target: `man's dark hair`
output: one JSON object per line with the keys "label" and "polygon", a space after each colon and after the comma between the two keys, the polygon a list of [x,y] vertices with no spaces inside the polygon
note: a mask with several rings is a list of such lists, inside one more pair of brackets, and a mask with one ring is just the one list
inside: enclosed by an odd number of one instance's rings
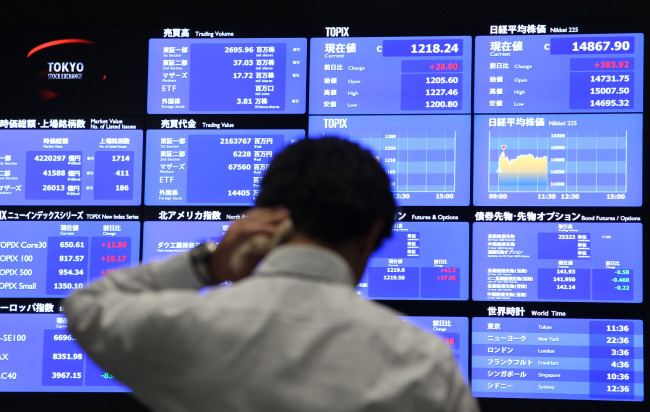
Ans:
{"label": "man's dark hair", "polygon": [[329,246],[337,246],[359,238],[368,233],[376,221],[382,221],[383,225],[376,247],[378,247],[383,239],[391,236],[396,207],[389,178],[377,159],[367,150],[352,142],[337,138],[327,137],[323,138],[302,140],[289,146],[274,157],[261,183],[261,189],[255,204],[260,207],[283,206],[290,210],[295,229]]}

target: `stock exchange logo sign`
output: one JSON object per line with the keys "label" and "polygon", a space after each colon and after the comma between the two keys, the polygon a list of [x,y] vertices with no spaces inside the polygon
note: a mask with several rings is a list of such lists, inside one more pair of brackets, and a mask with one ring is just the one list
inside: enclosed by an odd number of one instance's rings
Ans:
{"label": "stock exchange logo sign", "polygon": [[74,79],[83,79],[84,64],[81,62],[48,62],[48,79],[63,79],[67,80]]}

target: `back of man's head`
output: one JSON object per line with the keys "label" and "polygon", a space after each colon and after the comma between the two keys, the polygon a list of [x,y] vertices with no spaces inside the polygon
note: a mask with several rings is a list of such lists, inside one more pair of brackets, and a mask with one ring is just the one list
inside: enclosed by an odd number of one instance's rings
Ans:
{"label": "back of man's head", "polygon": [[337,138],[305,139],[289,146],[282,152],[275,155],[261,183],[261,189],[256,201],[257,207],[268,207],[281,206],[289,209],[296,230],[329,246],[338,246],[360,238],[370,232],[378,220],[383,225],[376,246],[385,238],[390,236],[396,207],[388,175],[372,154],[355,143]]}

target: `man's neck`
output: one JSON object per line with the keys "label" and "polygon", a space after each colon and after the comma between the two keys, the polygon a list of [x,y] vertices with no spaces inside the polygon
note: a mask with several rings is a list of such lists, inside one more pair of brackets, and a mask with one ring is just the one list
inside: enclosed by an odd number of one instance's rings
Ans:
{"label": "man's neck", "polygon": [[300,232],[295,232],[283,243],[289,245],[310,245],[325,248],[338,254],[348,263],[355,277],[354,282],[358,283],[365,269],[367,263],[367,259],[359,254],[356,242],[349,242],[343,245],[332,246],[312,238]]}

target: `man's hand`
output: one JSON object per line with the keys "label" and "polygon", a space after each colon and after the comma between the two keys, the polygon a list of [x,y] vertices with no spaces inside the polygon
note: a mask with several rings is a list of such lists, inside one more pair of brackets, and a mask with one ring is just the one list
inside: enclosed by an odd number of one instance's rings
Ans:
{"label": "man's hand", "polygon": [[260,235],[272,237],[279,225],[290,217],[289,210],[281,208],[255,208],[245,212],[246,218],[234,222],[230,227],[211,258],[210,263],[211,272],[216,282],[231,281],[236,281],[249,275],[265,253],[253,249],[250,253],[245,254],[244,259],[240,263],[238,272],[232,269],[231,262],[234,254],[245,242],[256,236]]}

